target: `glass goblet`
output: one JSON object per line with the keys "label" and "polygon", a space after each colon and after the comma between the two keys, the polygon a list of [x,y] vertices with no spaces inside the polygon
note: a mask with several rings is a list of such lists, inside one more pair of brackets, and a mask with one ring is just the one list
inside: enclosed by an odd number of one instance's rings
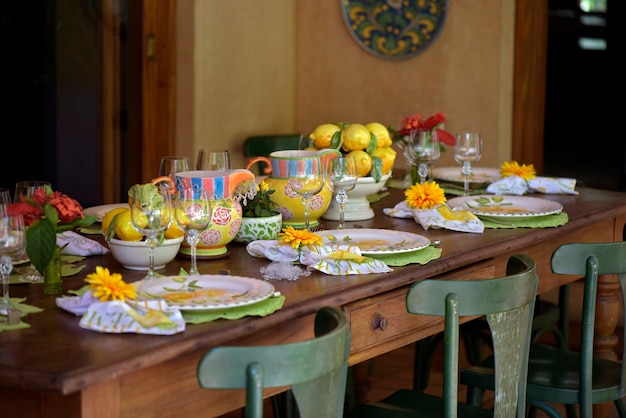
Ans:
{"label": "glass goblet", "polygon": [[202,148],[198,153],[196,165],[196,169],[200,170],[223,171],[230,170],[230,156],[228,150],[222,151],[212,151],[210,152]]}
{"label": "glass goblet", "polygon": [[0,314],[8,316],[9,310],[13,308],[9,298],[9,277],[13,267],[13,261],[22,257],[25,249],[25,225],[22,215],[9,215],[4,206],[0,210],[0,271],[2,278],[2,299],[0,302]]}
{"label": "glass goblet", "polygon": [[131,219],[133,226],[145,236],[145,241],[149,248],[149,259],[148,272],[144,279],[152,279],[157,277],[154,268],[154,249],[159,240],[159,234],[161,234],[170,226],[172,208],[170,187],[162,186],[156,186],[154,193],[147,193],[145,187],[134,187],[132,194],[130,205],[131,209]]}
{"label": "glass goblet", "polygon": [[179,227],[185,231],[185,238],[190,247],[191,266],[189,272],[190,276],[199,274],[196,261],[196,248],[199,241],[200,232],[208,227],[210,223],[212,214],[210,195],[209,191],[203,190],[185,189],[177,192],[175,200],[174,218]]}
{"label": "glass goblet", "polygon": [[338,229],[345,229],[345,203],[347,200],[347,192],[353,189],[356,185],[358,177],[356,159],[353,157],[336,157],[329,162],[327,176],[330,184],[335,195],[335,199],[339,205],[339,222]]}
{"label": "glass goblet", "polygon": [[20,181],[16,183],[14,196],[12,201],[15,203],[21,203],[22,198],[31,198],[36,190],[47,186],[51,187],[51,183],[47,181]]}
{"label": "glass goblet", "polygon": [[415,132],[411,132],[407,146],[408,150],[407,155],[412,164],[418,167],[419,184],[432,180],[432,165],[438,161],[440,156],[440,145],[438,131],[419,130]]}
{"label": "glass goblet", "polygon": [[189,171],[190,167],[189,158],[182,156],[163,156],[160,163],[159,176],[168,176],[175,180],[175,173],[180,172]]}
{"label": "glass goblet", "polygon": [[321,191],[325,183],[325,170],[323,169],[321,160],[318,155],[305,158],[295,158],[287,162],[287,168],[288,184],[292,191],[302,197],[302,201],[304,208],[305,229],[310,232],[310,221],[311,199]]}
{"label": "glass goblet", "polygon": [[478,162],[480,160],[482,153],[482,141],[481,134],[477,132],[459,132],[456,137],[456,141],[454,151],[454,160],[463,165],[461,171],[464,178],[464,195],[469,195],[469,179],[472,173],[472,163]]}

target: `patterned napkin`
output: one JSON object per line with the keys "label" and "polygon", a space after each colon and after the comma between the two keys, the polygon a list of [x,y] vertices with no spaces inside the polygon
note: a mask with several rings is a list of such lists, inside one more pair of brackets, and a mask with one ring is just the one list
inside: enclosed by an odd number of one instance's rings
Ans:
{"label": "patterned napkin", "polygon": [[96,241],[92,240],[72,231],[65,231],[65,232],[57,234],[57,245],[62,248],[62,254],[69,255],[84,256],[109,254],[110,250]]}
{"label": "patterned napkin", "polygon": [[[293,262],[298,262],[309,269],[314,269],[332,275],[346,275],[359,274],[382,273],[392,271],[390,267],[383,262],[369,256],[362,255],[359,247],[347,245],[310,245],[298,250],[287,244],[280,244],[278,240],[257,240],[248,244],[246,249],[250,255],[260,258],[266,258],[275,262],[280,263],[276,267],[285,269],[291,267]],[[264,273],[264,278],[275,279],[297,279],[300,275],[292,275],[290,271],[285,271],[285,274],[273,274],[269,276]],[[268,268],[263,268],[265,273]]]}
{"label": "patterned napkin", "polygon": [[484,229],[483,223],[473,214],[466,210],[457,209],[453,210],[446,204],[441,204],[430,210],[418,210],[409,208],[405,200],[395,205],[394,208],[384,208],[383,211],[388,216],[399,218],[413,218],[416,222],[420,223],[425,230],[431,228],[442,228],[461,232],[482,233]]}
{"label": "patterned napkin", "polygon": [[514,218],[510,218],[510,220],[503,218],[497,220],[497,221],[489,219],[482,219],[485,228],[494,229],[532,228],[541,228],[556,227],[564,225],[568,222],[568,215],[563,212],[558,214],[542,216],[523,220],[518,220]]}
{"label": "patterned napkin", "polygon": [[20,319],[18,323],[10,325],[8,322],[4,322],[0,323],[0,332],[5,331],[21,329],[30,328],[30,325],[22,321],[23,318],[29,314],[34,313],[38,313],[44,311],[41,308],[30,305],[23,303],[27,298],[10,298],[11,304],[19,311],[20,315]]}
{"label": "patterned napkin", "polygon": [[538,177],[527,181],[518,176],[509,176],[491,183],[487,188],[487,192],[499,195],[522,195],[535,192],[547,194],[570,194],[577,195],[578,193],[575,189],[576,183],[576,179],[566,178]]}
{"label": "patterned napkin", "polygon": [[253,304],[237,307],[217,310],[203,311],[184,311],[183,316],[186,323],[197,324],[209,322],[218,319],[239,319],[246,316],[267,316],[282,308],[285,298],[283,295],[277,295]]}

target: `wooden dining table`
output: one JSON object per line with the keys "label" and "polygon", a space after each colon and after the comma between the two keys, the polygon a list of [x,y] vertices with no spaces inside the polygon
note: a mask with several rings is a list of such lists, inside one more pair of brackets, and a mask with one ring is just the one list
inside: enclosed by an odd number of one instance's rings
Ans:
{"label": "wooden dining table", "polygon": [[[43,308],[43,312],[31,314],[22,319],[31,326],[25,329],[0,332],[0,416],[5,417],[147,417],[216,416],[243,406],[243,392],[235,390],[201,390],[196,381],[196,366],[200,357],[210,348],[221,345],[254,345],[290,342],[312,337],[312,323],[315,312],[325,305],[339,306],[348,315],[352,338],[349,364],[354,365],[440,332],[444,326],[440,319],[406,314],[404,295],[411,284],[426,278],[469,279],[504,275],[506,262],[511,255],[524,252],[535,259],[540,279],[538,293],[546,293],[579,278],[552,275],[548,266],[552,251],[563,243],[580,241],[598,242],[623,240],[626,221],[626,193],[579,188],[580,195],[536,195],[542,198],[560,202],[570,219],[565,225],[554,228],[487,229],[482,233],[469,233],[440,229],[424,229],[412,219],[392,218],[382,211],[405,199],[401,189],[389,189],[389,195],[371,205],[376,214],[373,219],[347,223],[349,228],[370,228],[412,232],[440,242],[441,256],[427,263],[394,267],[392,272],[378,274],[335,276],[314,271],[310,276],[292,280],[271,280],[272,285],[286,298],[282,308],[264,317],[249,316],[234,320],[220,319],[200,324],[187,324],[185,331],[174,335],[106,334],[79,327],[79,317],[57,307],[54,296],[44,295],[42,284],[15,284],[10,286],[10,296],[26,298],[25,303]],[[598,294],[596,350],[607,358],[617,358],[614,349],[618,343],[615,331],[621,306],[616,278],[601,277]],[[251,257],[243,244],[231,243],[225,258],[198,261],[201,274],[225,274],[261,279],[260,269],[269,264],[269,260]],[[86,275],[100,265],[121,274],[126,282],[139,281],[146,272],[125,270],[111,255],[87,257],[83,262],[87,266],[77,275],[64,278],[64,292],[81,288]],[[181,268],[189,268],[189,259],[177,258],[158,273],[177,276]],[[333,230],[338,223],[321,219],[321,227]],[[268,396],[279,390],[267,391]]]}

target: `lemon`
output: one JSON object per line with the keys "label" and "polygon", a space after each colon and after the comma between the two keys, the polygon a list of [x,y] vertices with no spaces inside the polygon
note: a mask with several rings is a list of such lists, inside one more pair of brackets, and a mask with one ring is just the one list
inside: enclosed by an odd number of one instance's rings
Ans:
{"label": "lemon", "polygon": [[122,211],[126,210],[126,208],[120,207],[113,209],[109,211],[103,216],[101,225],[102,231],[105,236],[105,237],[109,235],[111,223],[117,214],[121,213]]}
{"label": "lemon", "polygon": [[362,124],[355,123],[349,125],[343,130],[342,135],[342,149],[347,152],[358,150],[365,150],[368,146],[371,139],[371,135],[369,130]]}
{"label": "lemon", "polygon": [[342,130],[340,127],[334,124],[323,124],[316,127],[314,131],[308,136],[313,142],[314,146],[318,149],[322,149],[330,147],[333,135],[338,131]]}
{"label": "lemon", "polygon": [[173,219],[170,225],[166,230],[164,233],[165,238],[167,239],[171,239],[178,238],[184,235],[185,234],[184,229],[183,231]]}
{"label": "lemon", "polygon": [[379,157],[382,161],[382,168],[381,170],[383,175],[388,173],[392,169],[395,162],[396,152],[393,148],[389,147],[384,147],[382,148],[377,148],[372,154],[373,157]]}
{"label": "lemon", "polygon": [[370,172],[372,168],[372,159],[370,155],[366,152],[362,150],[354,150],[347,154],[348,157],[352,156],[355,158],[357,165],[357,171],[358,177],[362,177],[367,176]]}
{"label": "lemon", "polygon": [[143,234],[136,229],[133,224],[131,218],[131,209],[125,209],[117,215],[115,220],[114,227],[115,235],[120,239],[126,241],[139,241],[143,238]]}
{"label": "lemon", "polygon": [[389,147],[393,144],[388,130],[385,126],[380,123],[376,122],[372,122],[365,125],[368,130],[376,136],[377,140],[377,148],[382,148]]}
{"label": "lemon", "polygon": [[174,213],[174,218],[172,223],[180,224],[185,226],[190,224],[192,222],[191,221],[185,211],[181,208],[175,208]]}

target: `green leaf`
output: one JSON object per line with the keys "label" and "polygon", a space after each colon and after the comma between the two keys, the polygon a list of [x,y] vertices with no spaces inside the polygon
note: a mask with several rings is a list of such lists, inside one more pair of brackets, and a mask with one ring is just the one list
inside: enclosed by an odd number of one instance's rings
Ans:
{"label": "green leaf", "polygon": [[376,149],[377,147],[377,138],[375,134],[371,132],[370,133],[370,141],[366,149],[367,154],[371,155]]}
{"label": "green leaf", "polygon": [[377,182],[381,181],[382,177],[382,163],[383,163],[381,158],[373,156],[372,159],[372,164],[371,175],[374,179]]}
{"label": "green leaf", "polygon": [[38,272],[43,275],[46,267],[52,259],[53,254],[56,247],[56,231],[53,225],[46,220],[38,220],[31,225],[26,231],[26,252],[31,262]]}
{"label": "green leaf", "polygon": [[331,139],[331,143],[330,148],[333,149],[340,149],[342,145],[342,131],[338,131],[333,134],[333,135]]}

